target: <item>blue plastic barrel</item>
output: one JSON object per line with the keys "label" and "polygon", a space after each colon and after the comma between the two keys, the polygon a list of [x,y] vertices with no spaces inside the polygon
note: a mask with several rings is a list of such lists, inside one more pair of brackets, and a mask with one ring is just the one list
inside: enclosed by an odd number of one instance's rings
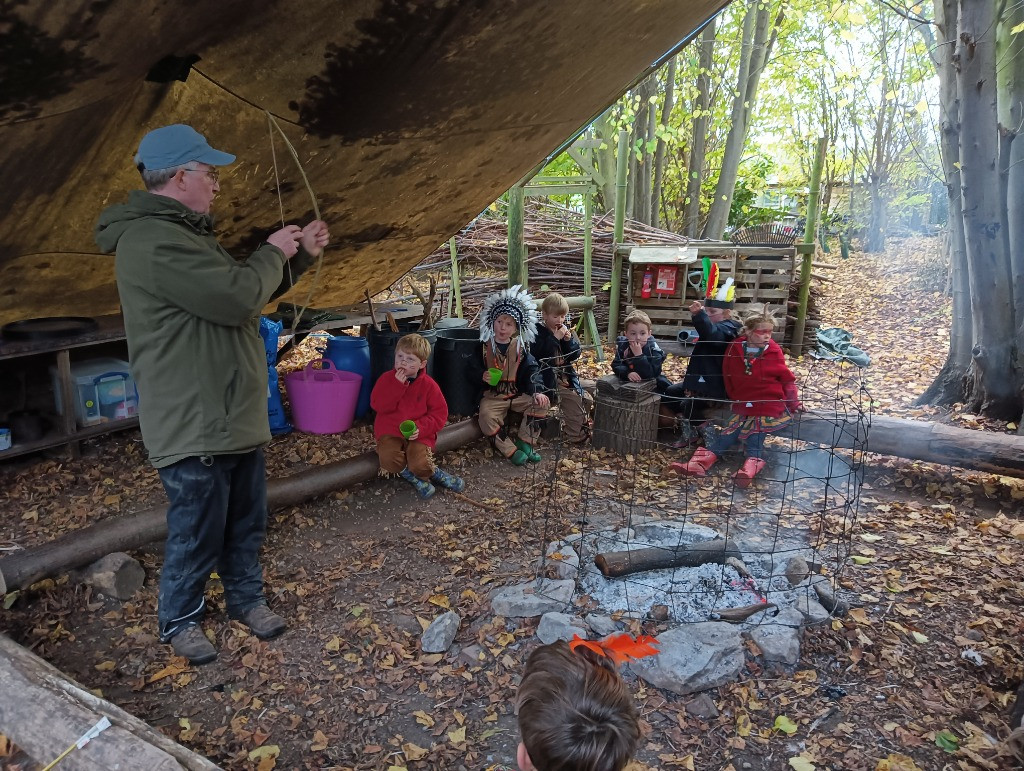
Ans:
{"label": "blue plastic barrel", "polygon": [[329,359],[338,370],[356,373],[362,375],[359,397],[356,407],[355,414],[356,418],[362,417],[370,409],[370,398],[373,382],[371,375],[370,349],[366,338],[343,335],[328,337],[324,358]]}

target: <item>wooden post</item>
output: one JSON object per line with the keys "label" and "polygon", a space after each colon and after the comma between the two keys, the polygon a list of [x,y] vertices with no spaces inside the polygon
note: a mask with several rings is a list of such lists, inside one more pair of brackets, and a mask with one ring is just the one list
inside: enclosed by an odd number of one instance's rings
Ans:
{"label": "wooden post", "polygon": [[[817,149],[811,174],[808,207],[804,237],[804,244],[813,244],[816,238],[817,225],[820,207],[820,185],[827,140],[823,137],[818,140]],[[791,341],[790,350],[792,354],[798,356],[802,354],[812,268],[813,252],[809,250],[802,255],[799,296],[799,307]]]}
{"label": "wooden post", "polygon": [[451,286],[449,294],[449,305],[448,314],[450,318],[452,311],[451,305],[453,295],[455,306],[455,316],[461,319],[463,314],[461,293],[460,274],[457,259],[457,251],[456,238],[454,235],[450,240],[451,268]]}
{"label": "wooden post", "polygon": [[616,189],[613,245],[613,261],[609,303],[608,344],[614,346],[617,339],[619,308],[621,289],[622,257],[618,249],[623,237],[627,186],[628,152],[628,133],[624,130],[619,130],[618,147],[616,161]]}
{"label": "wooden post", "polygon": [[508,286],[520,285],[526,290],[528,282],[524,237],[525,192],[523,186],[517,185],[509,189],[508,214]]}
{"label": "wooden post", "polygon": [[[593,199],[594,187],[590,186],[584,196],[584,296],[593,298],[592,283],[592,233]],[[584,312],[584,326],[588,343],[595,346],[596,360],[603,363],[604,354],[592,304],[589,309]]]}

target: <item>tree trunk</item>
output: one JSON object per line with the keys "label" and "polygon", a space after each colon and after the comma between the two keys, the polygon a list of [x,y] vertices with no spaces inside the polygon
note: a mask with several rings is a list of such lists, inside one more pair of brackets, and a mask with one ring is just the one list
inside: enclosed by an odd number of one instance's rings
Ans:
{"label": "tree trunk", "polygon": [[598,190],[598,208],[606,213],[614,210],[615,202],[615,171],[616,167],[615,150],[617,139],[617,130],[614,124],[613,115],[614,107],[605,111],[595,123],[595,138],[601,140],[602,145],[593,151],[597,167],[605,180]]}
{"label": "tree trunk", "polygon": [[145,769],[155,771],[217,771],[218,765],[176,743],[142,721],[90,692],[68,678],[47,662],[0,634],[0,703],[0,725],[5,735],[39,762],[45,764],[55,759],[105,716],[112,724],[82,748],[74,750],[58,765],[60,769],[79,769],[83,771],[108,771],[112,769]]}
{"label": "tree trunk", "polygon": [[621,381],[613,374],[600,378],[597,382],[593,436],[594,447],[610,449],[621,455],[634,454],[640,451],[655,448],[657,441],[660,395],[654,392],[654,381],[635,382]]}
{"label": "tree trunk", "polygon": [[968,255],[972,309],[975,322],[975,340],[971,372],[968,381],[968,403],[971,409],[998,419],[1013,420],[1021,416],[1021,399],[1017,387],[1016,348],[1011,271],[1005,230],[998,156],[995,18],[993,3],[961,0],[958,19],[957,79],[962,111],[960,141],[961,179],[964,204],[964,229]]}
{"label": "tree trunk", "polygon": [[644,571],[678,567],[695,567],[708,563],[725,564],[726,559],[733,558],[742,559],[742,553],[734,542],[723,539],[716,539],[672,548],[657,547],[616,552],[607,552],[596,555],[595,563],[605,577],[618,577]]}
{"label": "tree trunk", "polygon": [[[664,136],[659,136],[657,142],[657,148],[654,160],[651,199],[651,219],[650,224],[655,227],[660,227],[661,197],[662,182],[664,174],[667,143]],[[660,121],[663,132],[667,131],[674,104],[675,83],[677,66],[677,56],[672,56],[668,64],[665,83],[665,92]]]}
{"label": "tree trunk", "polygon": [[937,45],[928,24],[919,25],[919,29],[931,54],[939,78],[940,132],[940,154],[947,196],[947,246],[952,274],[953,315],[950,337],[950,349],[942,369],[917,403],[949,406],[963,401],[966,375],[970,367],[973,342],[973,325],[970,302],[969,271],[964,234],[963,203],[961,191],[959,145],[960,105],[953,59],[956,35],[957,0],[934,0],[935,27],[941,38],[941,45]]}
{"label": "tree trunk", "polygon": [[704,171],[707,135],[709,119],[711,83],[710,72],[713,61],[716,19],[712,18],[705,27],[701,35],[699,53],[699,72],[697,80],[697,94],[694,102],[692,127],[691,146],[686,178],[685,235],[696,239],[700,231],[701,192]]}
{"label": "tree trunk", "polygon": [[[26,587],[39,580],[90,564],[104,555],[117,551],[131,551],[161,540],[166,536],[166,507],[157,507],[128,515],[106,519],[84,528],[67,533],[47,543],[11,553],[0,559],[0,596],[7,591]],[[378,472],[378,459],[375,452],[369,452],[282,478],[268,480],[268,509],[290,506],[358,483],[376,479]],[[465,420],[444,428],[438,435],[436,450],[438,454],[470,443],[482,437],[476,420]]]}
{"label": "tree trunk", "polygon": [[[715,192],[704,231],[704,238],[718,239],[723,236],[728,220],[751,115],[756,98],[757,87],[771,47],[770,39],[774,43],[775,29],[769,30],[770,4],[759,0],[751,0],[743,22],[741,57],[737,78],[736,95],[733,101],[730,127]],[[776,24],[782,24],[781,10],[776,19]]]}
{"label": "tree trunk", "polygon": [[878,253],[885,251],[885,210],[886,204],[883,191],[883,184],[881,179],[877,174],[871,173],[867,182],[870,206],[867,233],[863,250],[868,253]]}

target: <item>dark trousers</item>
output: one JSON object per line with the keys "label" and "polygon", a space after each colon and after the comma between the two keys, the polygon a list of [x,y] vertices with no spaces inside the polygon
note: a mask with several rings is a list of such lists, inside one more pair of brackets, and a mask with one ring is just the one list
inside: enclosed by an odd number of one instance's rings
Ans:
{"label": "dark trousers", "polygon": [[[740,432],[738,428],[736,431],[730,434],[721,434],[706,448],[718,456],[719,456],[733,446],[739,437]],[[767,434],[758,432],[750,434],[745,440],[746,450],[746,456],[754,458],[761,458]]]}
{"label": "dark trousers", "polygon": [[680,416],[684,421],[699,422],[706,419],[707,413],[718,408],[723,402],[706,399],[683,388],[683,383],[679,382],[669,386],[662,397],[662,404]]}
{"label": "dark trousers", "polygon": [[236,616],[263,602],[263,581],[259,555],[266,531],[267,513],[265,464],[262,448],[245,453],[187,458],[158,471],[170,502],[167,513],[168,530],[163,567],[160,578],[158,618],[161,641],[166,642],[188,625],[200,622],[205,608],[205,587],[210,574],[216,569],[223,583],[225,600],[229,614]]}

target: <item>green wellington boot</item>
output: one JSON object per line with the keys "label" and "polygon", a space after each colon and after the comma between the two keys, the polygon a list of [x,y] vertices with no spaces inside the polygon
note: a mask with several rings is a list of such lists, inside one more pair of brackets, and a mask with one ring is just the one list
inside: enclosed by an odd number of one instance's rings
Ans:
{"label": "green wellington boot", "polygon": [[522,440],[517,438],[515,439],[515,443],[519,451],[521,451],[527,458],[528,462],[536,463],[541,460],[541,455],[535,451],[531,445]]}

